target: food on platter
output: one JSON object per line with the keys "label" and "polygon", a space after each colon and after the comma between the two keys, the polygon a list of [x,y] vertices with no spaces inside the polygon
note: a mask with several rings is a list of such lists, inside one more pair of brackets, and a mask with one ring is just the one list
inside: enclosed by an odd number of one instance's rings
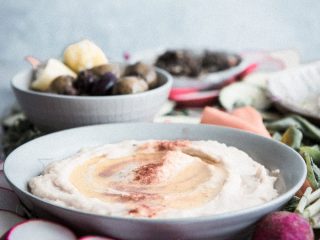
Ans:
{"label": "food on platter", "polygon": [[278,171],[269,172],[264,166],[255,161],[244,152],[234,147],[229,147],[224,144],[214,141],[200,141],[178,140],[172,141],[158,140],[135,141],[131,140],[82,150],[70,157],[49,164],[40,175],[29,180],[29,188],[31,193],[54,204],[96,214],[111,216],[154,218],[173,218],[203,216],[234,211],[260,205],[277,197],[278,193],[274,185],[278,175]]}
{"label": "food on platter", "polygon": [[42,63],[34,58],[28,58],[28,61],[33,65],[34,71],[34,77],[31,83],[31,89],[36,91],[47,92],[66,95],[101,96],[128,94],[133,94],[147,91],[156,88],[159,84],[157,75],[154,67],[140,62],[130,65],[125,66],[118,64],[109,62],[101,49],[92,42],[88,40],[84,40],[77,43],[72,44],[65,49],[63,56],[63,61],[52,58]]}
{"label": "food on platter", "polygon": [[203,74],[212,73],[228,69],[236,66],[241,62],[241,58],[238,55],[225,52],[213,51],[206,50],[200,53],[194,53],[190,51],[186,50],[167,50],[159,56],[157,58],[155,65],[166,70],[170,73],[175,76],[186,76],[190,77],[195,78]]}
{"label": "food on platter", "polygon": [[250,59],[244,58],[239,54],[232,52],[213,49],[185,48],[162,48],[145,50],[128,55],[127,62],[134,63],[138,61],[152,65],[163,69],[170,73],[173,77],[173,89],[194,88],[200,90],[217,89],[232,82],[234,79],[239,77],[255,68],[254,62]]}

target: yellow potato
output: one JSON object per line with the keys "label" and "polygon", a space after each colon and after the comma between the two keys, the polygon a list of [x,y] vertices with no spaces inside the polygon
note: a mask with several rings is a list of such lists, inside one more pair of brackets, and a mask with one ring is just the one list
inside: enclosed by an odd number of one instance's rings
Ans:
{"label": "yellow potato", "polygon": [[37,68],[36,73],[35,79],[31,84],[31,88],[35,90],[42,91],[47,91],[50,85],[54,79],[60,76],[65,75],[71,76],[75,78],[76,78],[76,73],[75,73],[64,64],[60,61],[56,59],[49,59],[46,63],[46,64],[41,65]]}
{"label": "yellow potato", "polygon": [[102,50],[96,45],[92,42],[88,40],[83,40],[81,41],[70,45],[65,49],[64,54],[64,61],[66,65],[67,65],[73,70],[78,73],[79,72],[83,70],[92,68],[100,65],[107,64],[108,60]]}

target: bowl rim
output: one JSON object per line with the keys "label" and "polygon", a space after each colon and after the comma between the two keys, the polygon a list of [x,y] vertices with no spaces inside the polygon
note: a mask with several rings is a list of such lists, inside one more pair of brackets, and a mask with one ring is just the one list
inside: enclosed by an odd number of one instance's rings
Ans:
{"label": "bowl rim", "polygon": [[[150,218],[118,216],[110,216],[87,212],[54,204],[47,200],[42,199],[23,189],[13,184],[7,175],[7,169],[8,161],[5,161],[3,170],[6,179],[13,188],[16,189],[32,200],[40,202],[53,210],[57,208],[62,211],[70,212],[76,214],[82,214],[93,217],[104,219],[123,221],[134,221],[152,223],[190,223],[210,221],[216,221],[236,218],[245,215],[253,214],[271,208],[275,205],[278,205],[284,202],[296,193],[304,183],[307,175],[307,169],[305,164],[302,164],[302,169],[300,169],[301,175],[300,179],[297,179],[294,186],[270,201],[264,203],[259,205],[247,208],[229,212],[200,216],[190,217],[168,218]],[[139,123],[124,123],[104,124],[100,124],[87,126],[83,126],[59,131],[42,136],[28,142],[15,149],[7,158],[8,159],[14,155],[16,151],[25,147],[28,143],[36,141],[41,141],[42,138],[45,138],[65,132],[77,131],[79,129],[84,129],[107,126],[116,126],[131,125],[137,127],[140,125],[152,125],[165,126],[169,124],[165,123],[148,123],[143,122]],[[303,158],[294,150],[288,146],[271,138],[268,138],[242,130],[232,128],[213,125],[203,124],[204,126],[217,129],[218,130],[243,135],[247,135],[272,144],[276,144],[280,146],[293,154],[295,154],[300,161],[300,163],[304,163]],[[184,124],[170,123],[170,125],[175,125],[181,127],[190,127],[190,124]]]}
{"label": "bowl rim", "polygon": [[73,99],[80,100],[99,100],[114,99],[112,100],[119,99],[128,99],[135,98],[144,97],[158,93],[163,91],[168,88],[169,90],[172,86],[173,82],[173,78],[168,72],[164,70],[159,68],[155,68],[157,74],[162,76],[165,80],[165,83],[158,87],[149,90],[144,92],[133,94],[114,95],[108,96],[85,96],[75,95],[75,96],[59,94],[44,92],[36,91],[29,88],[27,89],[23,88],[20,84],[18,84],[19,80],[26,77],[25,75],[32,73],[32,69],[23,70],[17,73],[10,81],[11,87],[13,89],[20,92],[31,95],[51,98],[71,100]]}

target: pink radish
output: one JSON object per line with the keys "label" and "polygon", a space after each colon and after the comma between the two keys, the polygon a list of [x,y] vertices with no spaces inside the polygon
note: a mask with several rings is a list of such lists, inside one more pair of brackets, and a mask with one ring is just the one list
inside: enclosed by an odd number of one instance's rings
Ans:
{"label": "pink radish", "polygon": [[5,210],[11,211],[19,214],[23,214],[23,212],[18,198],[15,193],[11,190],[3,188],[0,187],[0,209]]}
{"label": "pink radish", "polygon": [[5,180],[4,172],[2,171],[0,171],[0,187],[3,188],[12,190],[11,189],[11,188],[6,179]]}
{"label": "pink radish", "polygon": [[274,212],[269,214],[260,221],[258,223],[255,229],[252,240],[310,240],[314,240],[314,234],[312,229],[307,219],[298,214],[284,211]]}
{"label": "pink radish", "polygon": [[78,240],[112,240],[114,239],[104,237],[96,236],[85,236],[83,237],[82,237]]}
{"label": "pink radish", "polygon": [[76,237],[72,231],[65,227],[54,223],[43,220],[35,219],[33,220],[28,220],[18,224],[11,229],[7,235],[6,240],[22,240],[20,239],[27,240],[76,240]]}
{"label": "pink radish", "polygon": [[6,233],[10,228],[19,223],[25,220],[25,219],[12,212],[4,210],[0,210],[0,237]]}

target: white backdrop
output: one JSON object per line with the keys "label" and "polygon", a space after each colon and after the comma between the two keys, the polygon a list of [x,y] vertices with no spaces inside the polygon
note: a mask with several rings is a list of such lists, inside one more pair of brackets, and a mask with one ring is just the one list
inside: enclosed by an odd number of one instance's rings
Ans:
{"label": "white backdrop", "polygon": [[279,0],[222,0],[218,1],[200,0],[118,0],[111,1],[103,0],[57,0],[53,1],[43,0],[26,1],[22,0],[11,1],[7,0],[0,0],[0,114],[9,108],[13,100],[13,96],[9,89],[9,80],[18,71],[29,66],[23,61],[23,56],[31,54],[40,58],[45,59],[51,56],[58,56],[66,44],[84,38],[88,38],[93,40],[104,49],[107,55],[114,59],[120,59],[124,51],[137,51],[147,48],[155,48],[160,46],[183,47],[207,47],[234,50],[266,49],[268,50],[288,48],[295,48],[299,50],[303,60],[308,61],[320,58],[320,0],[293,0],[289,1]]}

